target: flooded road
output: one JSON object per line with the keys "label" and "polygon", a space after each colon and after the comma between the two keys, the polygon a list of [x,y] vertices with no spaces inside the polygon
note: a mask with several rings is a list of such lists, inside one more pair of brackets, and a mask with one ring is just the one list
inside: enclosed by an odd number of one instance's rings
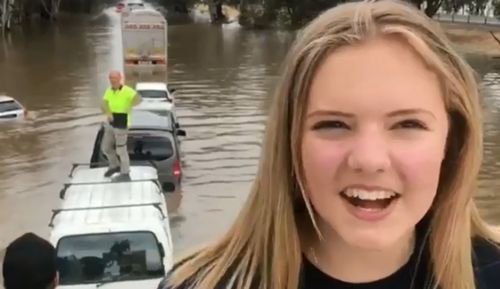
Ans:
{"label": "flooded road", "polygon": [[[0,91],[17,98],[31,110],[35,120],[16,123],[0,123],[0,250],[16,236],[26,231],[33,231],[46,237],[51,210],[59,205],[58,193],[69,171],[71,162],[89,162],[97,127],[103,119],[98,108],[102,94],[107,85],[108,70],[121,68],[121,59],[118,16],[111,10],[95,17],[71,16],[71,20],[62,18],[58,27],[31,27],[0,41]],[[170,194],[169,203],[176,254],[217,236],[231,223],[247,195],[257,165],[264,122],[266,101],[279,67],[293,36],[291,32],[271,31],[245,31],[233,26],[214,26],[203,24],[169,26],[169,70],[168,83],[177,89],[176,97],[179,122],[187,132],[187,137],[182,140],[184,180],[183,194]],[[500,140],[500,73],[500,65],[480,57],[470,57],[470,61],[482,76],[490,95],[484,100],[486,109],[485,164],[481,178],[482,193],[479,199],[485,216],[500,224],[500,148],[496,145]],[[131,77],[128,83],[152,78]]]}

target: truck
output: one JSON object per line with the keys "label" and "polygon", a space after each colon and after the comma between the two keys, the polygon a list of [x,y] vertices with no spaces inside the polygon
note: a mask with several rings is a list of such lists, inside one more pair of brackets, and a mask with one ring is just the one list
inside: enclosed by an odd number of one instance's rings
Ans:
{"label": "truck", "polygon": [[158,11],[152,8],[141,8],[132,10],[122,15],[122,26],[121,24],[124,68],[125,72],[138,72],[145,70],[156,72],[165,72],[167,69],[168,47],[168,24],[164,16]]}
{"label": "truck", "polygon": [[97,168],[84,168],[92,164],[74,164],[69,175],[70,180],[65,183],[59,194],[61,201],[60,208],[52,210],[52,217],[50,221],[50,241],[56,249],[57,265],[59,276],[58,289],[94,289],[105,285],[106,289],[131,289],[135,288],[156,289],[165,275],[173,266],[173,244],[165,197],[162,191],[156,168],[149,166],[130,166],[131,181],[116,182],[102,176],[107,167]]}

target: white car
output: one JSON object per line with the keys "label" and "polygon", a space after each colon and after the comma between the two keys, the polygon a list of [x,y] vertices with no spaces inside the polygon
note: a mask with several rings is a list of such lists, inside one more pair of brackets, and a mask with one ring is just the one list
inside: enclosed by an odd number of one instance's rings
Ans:
{"label": "white car", "polygon": [[142,96],[142,102],[137,106],[133,109],[142,110],[146,110],[154,112],[171,111],[175,114],[175,100],[173,94],[176,90],[173,88],[169,88],[167,84],[162,82],[140,82],[136,84],[135,88],[136,92]]}
{"label": "white car", "polygon": [[59,289],[94,289],[105,285],[106,289],[131,289],[135,288],[156,289],[164,276],[173,266],[173,247],[165,198],[158,180],[156,169],[150,166],[131,166],[130,171],[131,180],[124,182],[114,182],[103,176],[106,168],[77,168],[85,165],[75,164],[70,173],[71,180],[66,183],[60,193],[61,203],[60,208],[53,210],[51,222],[50,242],[56,247],[59,276]]}
{"label": "white car", "polygon": [[18,101],[11,97],[5,96],[0,95],[0,120],[19,119],[23,119],[27,117],[27,111]]}
{"label": "white car", "polygon": [[144,9],[145,7],[145,5],[143,1],[139,0],[130,0],[125,2],[125,7],[124,7],[125,12],[129,12],[136,9]]}

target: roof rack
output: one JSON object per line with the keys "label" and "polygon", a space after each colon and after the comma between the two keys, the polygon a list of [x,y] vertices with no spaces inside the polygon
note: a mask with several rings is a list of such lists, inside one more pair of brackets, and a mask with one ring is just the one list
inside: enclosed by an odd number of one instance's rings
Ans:
{"label": "roof rack", "polygon": [[152,206],[156,208],[160,212],[163,219],[167,218],[166,217],[163,211],[160,206],[162,204],[157,202],[158,203],[142,203],[136,204],[114,205],[110,206],[92,207],[79,207],[75,208],[55,209],[51,210],[53,211],[51,219],[49,223],[49,227],[53,227],[53,222],[55,218],[59,213],[69,211],[79,211],[92,210],[107,209],[122,208],[139,207]]}
{"label": "roof rack", "polygon": [[[73,176],[73,174],[76,168],[80,166],[84,166],[101,165],[108,165],[108,162],[92,162],[90,163],[72,163],[71,166],[72,166],[69,174],[68,177],[72,178]],[[155,169],[159,169],[158,168],[157,164],[153,161],[151,160],[146,161],[149,162]]]}
{"label": "roof rack", "polygon": [[59,194],[60,199],[64,199],[67,190],[70,186],[89,185],[110,185],[122,183],[134,183],[149,182],[153,182],[158,188],[161,193],[162,191],[162,187],[160,181],[157,179],[140,179],[138,180],[128,180],[116,181],[110,180],[112,181],[98,182],[94,182],[72,183],[64,183],[62,188]]}

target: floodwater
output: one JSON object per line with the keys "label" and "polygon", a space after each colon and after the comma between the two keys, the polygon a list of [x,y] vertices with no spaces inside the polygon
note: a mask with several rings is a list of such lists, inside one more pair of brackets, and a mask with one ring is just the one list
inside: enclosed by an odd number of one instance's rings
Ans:
{"label": "floodwater", "polygon": [[[59,204],[58,194],[72,163],[89,161],[97,128],[103,119],[98,108],[103,91],[108,84],[107,74],[110,69],[121,69],[119,18],[111,9],[97,16],[75,16],[60,19],[60,25],[43,27],[31,26],[0,40],[0,91],[17,98],[30,109],[33,119],[17,123],[0,123],[0,250],[21,233],[31,231],[47,237],[51,210]],[[169,62],[168,81],[176,90],[178,117],[182,126],[187,132],[187,137],[182,139],[184,182],[182,194],[170,194],[168,200],[176,254],[212,239],[227,228],[236,215],[248,193],[258,160],[265,115],[266,102],[284,55],[293,37],[290,31],[245,31],[234,25],[215,26],[204,24],[187,24],[169,26]],[[496,144],[500,139],[500,78],[495,63],[481,56],[475,56],[468,59],[481,75],[487,88],[487,96],[484,100],[486,113],[485,151],[485,163],[481,178],[482,193],[479,199],[482,210],[488,219],[500,223],[500,148]],[[164,76],[134,76],[126,79],[132,84],[138,80],[164,80]]]}

